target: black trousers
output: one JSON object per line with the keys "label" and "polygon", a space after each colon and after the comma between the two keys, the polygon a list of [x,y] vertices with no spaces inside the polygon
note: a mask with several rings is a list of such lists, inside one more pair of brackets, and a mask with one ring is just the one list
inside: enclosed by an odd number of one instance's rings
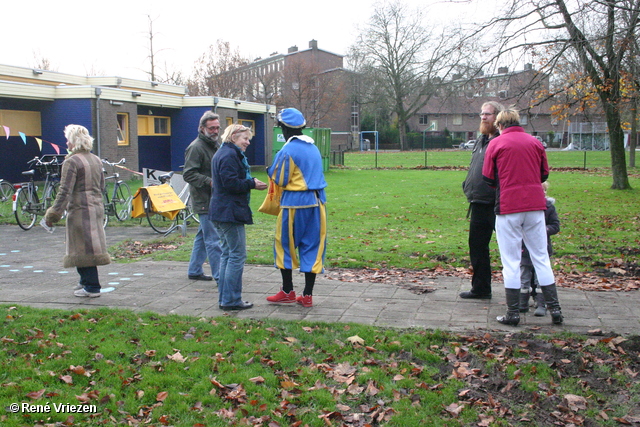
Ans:
{"label": "black trousers", "polygon": [[84,288],[88,292],[100,292],[101,286],[99,280],[98,274],[98,270],[96,266],[89,267],[77,267],[77,271],[80,276],[80,280],[79,282]]}
{"label": "black trousers", "polygon": [[482,295],[491,294],[491,262],[489,246],[495,226],[495,217],[494,205],[475,203],[471,203],[470,208],[469,250],[470,254],[470,259],[473,270],[472,285],[471,291],[475,294]]}

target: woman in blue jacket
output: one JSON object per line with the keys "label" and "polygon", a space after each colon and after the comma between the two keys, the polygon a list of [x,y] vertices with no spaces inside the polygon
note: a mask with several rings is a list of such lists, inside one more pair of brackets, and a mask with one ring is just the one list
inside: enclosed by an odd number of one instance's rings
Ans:
{"label": "woman in blue jacket", "polygon": [[209,209],[209,217],[220,237],[220,244],[222,252],[220,260],[219,287],[219,308],[223,310],[242,310],[251,308],[254,304],[241,300],[243,270],[246,259],[246,243],[245,224],[253,224],[251,210],[249,206],[250,193],[251,189],[264,190],[268,187],[264,182],[251,177],[249,165],[244,153],[253,135],[251,129],[239,124],[234,124],[226,128],[222,136],[223,145],[219,148],[212,160],[212,185],[213,189]]}

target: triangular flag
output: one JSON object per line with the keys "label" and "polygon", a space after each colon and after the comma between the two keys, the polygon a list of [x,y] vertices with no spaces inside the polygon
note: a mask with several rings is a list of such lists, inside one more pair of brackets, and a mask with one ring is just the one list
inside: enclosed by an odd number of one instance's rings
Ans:
{"label": "triangular flag", "polygon": [[26,137],[26,135],[22,132],[18,132],[23,141],[25,145],[27,144]]}
{"label": "triangular flag", "polygon": [[42,141],[41,139],[36,137],[37,138],[35,138],[38,144],[40,151],[42,151]]}
{"label": "triangular flag", "polygon": [[3,126],[4,130],[6,134],[6,139],[9,139],[10,133],[10,128],[7,126]]}
{"label": "triangular flag", "polygon": [[53,147],[57,154],[60,154],[60,147],[54,144],[50,143],[51,146]]}

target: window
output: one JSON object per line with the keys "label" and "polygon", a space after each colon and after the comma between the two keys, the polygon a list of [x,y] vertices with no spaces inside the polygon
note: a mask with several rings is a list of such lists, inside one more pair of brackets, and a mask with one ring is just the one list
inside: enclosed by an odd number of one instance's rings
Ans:
{"label": "window", "polygon": [[118,145],[125,146],[129,146],[129,117],[128,113],[117,113],[117,141]]}
{"label": "window", "polygon": [[39,111],[0,110],[0,124],[7,127],[11,133],[11,136],[17,136],[21,132],[29,136],[42,136],[41,123],[41,116]]}
{"label": "window", "polygon": [[419,124],[422,125],[428,125],[428,116],[425,114],[420,114],[419,117]]}
{"label": "window", "polygon": [[171,135],[170,125],[171,123],[169,117],[159,116],[152,116],[138,115],[138,135],[153,136],[164,135],[168,136]]}
{"label": "window", "polygon": [[528,115],[522,115],[520,118],[520,123],[523,127],[524,126],[528,125]]}
{"label": "window", "polygon": [[[250,120],[238,119],[237,122],[238,123],[242,125],[251,129],[254,133],[254,135],[256,130],[255,127],[255,122],[254,120]],[[233,118],[231,117],[227,117],[226,120],[227,127],[233,124]]]}
{"label": "window", "polygon": [[452,124],[455,125],[462,125],[462,114],[454,114],[452,118]]}

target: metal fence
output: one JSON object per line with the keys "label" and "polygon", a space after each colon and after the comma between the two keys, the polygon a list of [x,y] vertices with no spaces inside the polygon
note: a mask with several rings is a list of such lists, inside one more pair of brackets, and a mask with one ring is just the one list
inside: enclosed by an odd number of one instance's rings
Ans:
{"label": "metal fence", "polygon": [[[331,166],[336,167],[344,167],[352,169],[372,169],[379,168],[410,169],[431,168],[435,169],[442,168],[462,168],[466,169],[469,165],[471,157],[471,150],[430,150],[426,151],[364,151],[344,152],[340,154],[332,154]],[[582,169],[611,168],[611,157],[609,151],[579,151],[575,150],[567,151],[548,149],[547,153],[548,161],[551,168],[567,168]]]}

